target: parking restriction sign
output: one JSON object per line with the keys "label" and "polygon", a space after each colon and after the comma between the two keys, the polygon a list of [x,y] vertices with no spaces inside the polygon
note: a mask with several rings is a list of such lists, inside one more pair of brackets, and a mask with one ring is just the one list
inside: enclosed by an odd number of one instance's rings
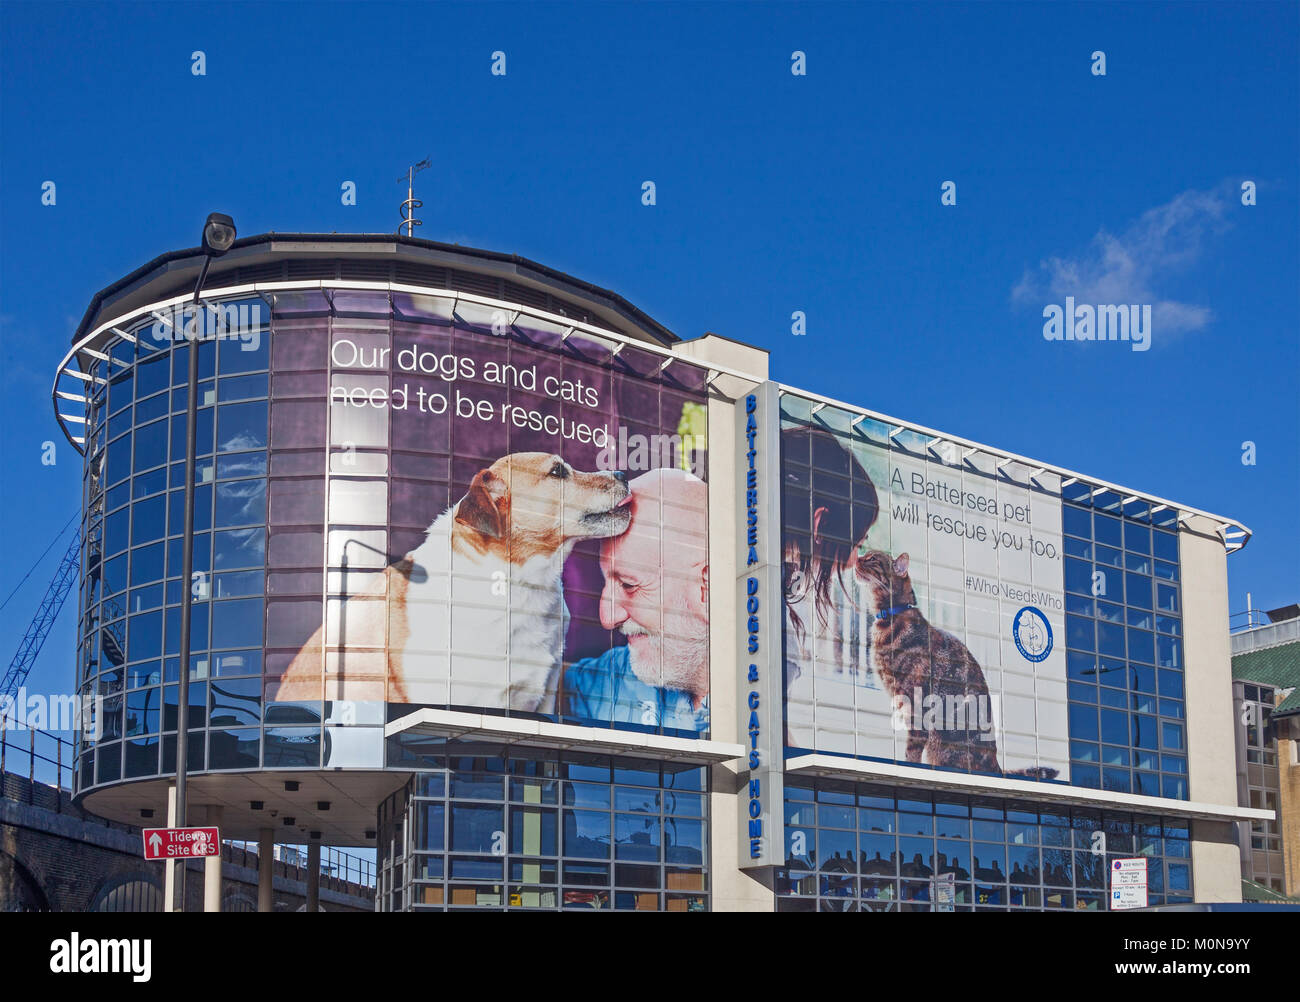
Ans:
{"label": "parking restriction sign", "polygon": [[1121,910],[1148,907],[1147,859],[1143,857],[1138,858],[1116,859],[1111,861],[1111,889],[1110,904],[1111,910]]}

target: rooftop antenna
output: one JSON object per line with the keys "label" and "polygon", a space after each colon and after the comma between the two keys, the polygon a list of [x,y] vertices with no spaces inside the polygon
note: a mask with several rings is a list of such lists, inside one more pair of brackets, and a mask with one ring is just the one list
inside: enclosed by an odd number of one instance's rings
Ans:
{"label": "rooftop antenna", "polygon": [[[406,200],[401,203],[400,210],[403,221],[398,227],[396,231],[400,236],[403,225],[406,227],[406,236],[411,237],[413,233],[413,227],[423,225],[420,220],[413,218],[414,211],[423,205],[422,201],[413,196],[413,174],[432,166],[430,158],[425,159],[409,167],[405,178],[408,188]],[[397,182],[401,182],[403,178],[399,177]]]}

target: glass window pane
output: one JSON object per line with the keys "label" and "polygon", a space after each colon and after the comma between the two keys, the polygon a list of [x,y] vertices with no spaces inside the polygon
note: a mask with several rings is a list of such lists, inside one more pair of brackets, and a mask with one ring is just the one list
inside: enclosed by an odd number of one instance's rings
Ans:
{"label": "glass window pane", "polygon": [[1088,539],[1092,539],[1091,511],[1066,504],[1062,506],[1062,519],[1063,531],[1067,534]]}
{"label": "glass window pane", "polygon": [[136,427],[134,438],[134,469],[139,472],[167,464],[168,428],[166,419]]}
{"label": "glass window pane", "polygon": [[241,403],[225,404],[218,408],[217,439],[217,452],[247,451],[267,448],[267,404],[265,400]]}
{"label": "glass window pane", "polygon": [[459,852],[504,853],[505,845],[503,808],[489,805],[472,805],[453,803],[451,807],[450,850]]}
{"label": "glass window pane", "polygon": [[1114,547],[1121,547],[1122,541],[1121,520],[1115,517],[1095,512],[1095,533],[1094,538],[1099,542]]}
{"label": "glass window pane", "polygon": [[258,678],[212,680],[209,685],[209,725],[224,727],[258,725],[261,720],[261,694],[262,680]]}
{"label": "glass window pane", "polygon": [[823,829],[818,832],[818,860],[820,868],[823,872],[857,872],[856,850],[857,836],[854,832],[831,829]]}
{"label": "glass window pane", "polygon": [[611,830],[611,817],[608,813],[585,811],[564,811],[564,855],[593,859],[604,859],[610,856]]}
{"label": "glass window pane", "polygon": [[319,727],[304,728],[300,727],[276,727],[266,729],[263,753],[265,767],[291,768],[296,767],[319,768],[321,753],[321,736]]}
{"label": "glass window pane", "polygon": [[213,729],[208,732],[209,752],[208,767],[213,770],[230,769],[246,770],[258,768],[260,731],[255,728],[242,728]]}
{"label": "glass window pane", "polygon": [[545,856],[557,855],[557,831],[558,827],[557,812],[553,810],[515,806],[511,808],[510,853]]}
{"label": "glass window pane", "polygon": [[660,826],[658,818],[638,815],[616,814],[614,818],[615,852],[617,858],[635,860],[658,861],[660,857]]}
{"label": "glass window pane", "polygon": [[212,646],[221,648],[258,647],[262,645],[263,627],[263,604],[260,598],[215,602],[211,606],[212,628]]}
{"label": "glass window pane", "polygon": [[217,570],[245,567],[261,567],[265,562],[265,531],[262,527],[221,531],[213,534],[213,568]]}
{"label": "glass window pane", "polygon": [[701,819],[667,818],[663,822],[664,832],[665,858],[669,863],[703,865],[707,858],[707,847],[705,843],[705,824]]}
{"label": "glass window pane", "polygon": [[266,523],[266,481],[261,479],[252,480],[220,482],[216,486],[216,503],[215,526],[220,527]]}

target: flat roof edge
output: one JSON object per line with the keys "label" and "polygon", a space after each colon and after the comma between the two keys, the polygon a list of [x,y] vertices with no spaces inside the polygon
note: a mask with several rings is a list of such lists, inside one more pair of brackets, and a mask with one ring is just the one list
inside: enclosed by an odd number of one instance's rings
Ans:
{"label": "flat roof edge", "polygon": [[1073,479],[1140,499],[1153,505],[1172,508],[1188,515],[1200,516],[1219,523],[1221,528],[1234,527],[1244,533],[1244,539],[1235,542],[1223,539],[1230,553],[1242,550],[1253,534],[1248,526],[1236,519],[1219,515],[1137,489],[1113,483],[1095,476],[1066,468],[1053,463],[1028,457],[924,426],[912,421],[901,419],[777,381],[779,392],[799,396],[832,407],[858,414],[876,421],[894,425],[939,439],[1058,475],[1066,479]]}
{"label": "flat roof edge", "polygon": [[1275,811],[1090,789],[1058,783],[954,772],[825,754],[813,753],[787,759],[785,765],[786,774],[804,774],[869,782],[873,781],[981,795],[1023,798],[1072,806],[1116,809],[1219,821],[1256,820],[1275,820]]}
{"label": "flat roof edge", "polygon": [[[341,255],[369,253],[402,256],[403,250],[431,252],[449,263],[455,258],[466,264],[494,265],[496,270],[508,271],[534,282],[558,287],[572,295],[583,296],[624,317],[660,343],[671,346],[682,340],[678,335],[617,293],[522,256],[394,234],[336,233],[282,233],[272,231],[237,239],[228,253],[265,246],[269,253],[333,253]],[[110,303],[142,285],[142,281],[174,269],[183,262],[193,261],[196,269],[204,254],[201,246],[165,252],[95,293],[71,339],[76,344],[93,325]]]}
{"label": "flat roof edge", "polygon": [[407,733],[515,744],[551,750],[661,756],[667,758],[704,762],[726,762],[741,758],[747,753],[744,745],[707,739],[673,737],[642,732],[566,724],[424,707],[389,722],[385,727],[385,738]]}

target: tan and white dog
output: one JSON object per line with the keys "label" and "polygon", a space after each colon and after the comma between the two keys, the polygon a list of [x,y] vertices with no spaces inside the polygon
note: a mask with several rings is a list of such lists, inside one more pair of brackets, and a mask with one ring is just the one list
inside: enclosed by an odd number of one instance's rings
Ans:
{"label": "tan and white dog", "polygon": [[465,496],[433,521],[422,544],[397,564],[371,574],[373,580],[350,594],[335,570],[330,572],[331,587],[345,593],[327,598],[326,622],[293,658],[272,698],[276,700],[371,700],[403,703],[469,706],[551,712],[569,616],[562,592],[562,566],[578,540],[616,537],[629,527],[631,494],[623,473],[576,471],[554,453],[513,453],[475,475]]}

